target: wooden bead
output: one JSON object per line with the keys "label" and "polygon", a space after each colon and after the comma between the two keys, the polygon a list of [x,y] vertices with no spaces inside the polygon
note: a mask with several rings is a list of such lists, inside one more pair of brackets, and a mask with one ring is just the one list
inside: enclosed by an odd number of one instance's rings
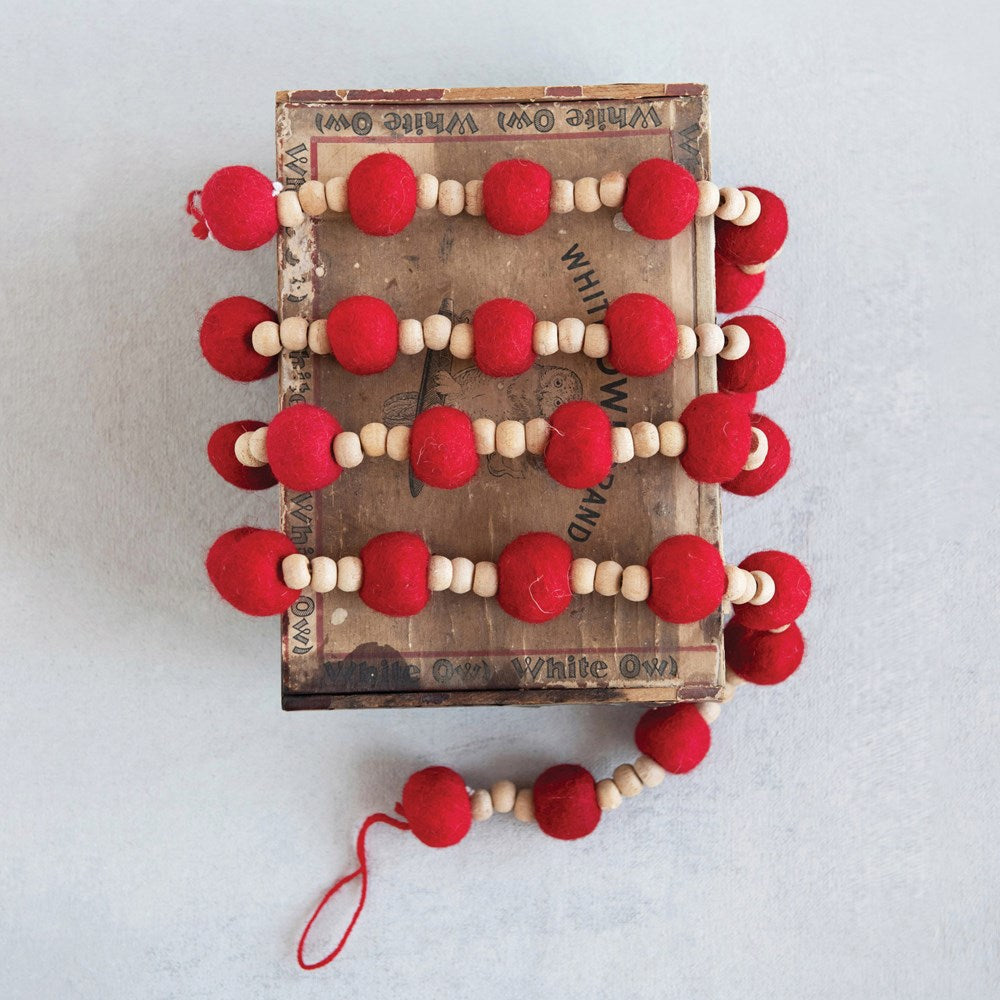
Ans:
{"label": "wooden bead", "polygon": [[555,322],[542,320],[535,323],[533,330],[533,349],[535,354],[543,357],[553,355],[559,351],[558,327]]}
{"label": "wooden bead", "polygon": [[359,435],[351,431],[343,431],[334,437],[333,446],[333,454],[337,463],[345,469],[355,468],[363,462],[364,454]]}
{"label": "wooden bead", "polygon": [[716,323],[701,323],[694,329],[698,340],[697,355],[705,357],[717,356],[725,345],[725,336],[721,328]]}
{"label": "wooden bead", "polygon": [[658,431],[660,443],[660,454],[669,457],[677,457],[684,452],[686,445],[686,431],[683,425],[677,421],[666,421],[658,425]]}
{"label": "wooden bead", "polygon": [[437,202],[439,212],[448,217],[456,216],[462,213],[465,203],[465,186],[457,180],[445,180],[440,183]]}
{"label": "wooden bead", "polygon": [[634,444],[631,431],[628,427],[613,427],[611,431],[611,441],[612,461],[617,464],[624,464],[634,459]]}
{"label": "wooden bead", "polygon": [[386,453],[390,459],[397,461],[405,461],[409,459],[410,427],[405,425],[397,425],[388,430],[386,441]]}
{"label": "wooden bead", "polygon": [[475,564],[472,587],[473,592],[479,597],[490,598],[496,595],[498,587],[498,574],[496,564],[488,561],[482,561]]}
{"label": "wooden bead", "polygon": [[473,179],[465,183],[465,210],[468,215],[473,216],[482,216],[484,211],[483,206],[483,181],[480,179]]}
{"label": "wooden bead", "polygon": [[327,209],[327,203],[325,191],[325,186],[322,182],[314,180],[308,180],[298,189],[298,197],[301,208],[308,216],[317,217],[323,215]]}
{"label": "wooden bead", "polygon": [[749,265],[738,265],[739,269],[745,274],[754,276],[765,272],[770,261],[761,263]]}
{"label": "wooden bead", "polygon": [[627,762],[615,768],[613,775],[613,781],[623,797],[636,797],[643,789],[643,784],[633,766]]}
{"label": "wooden bead", "polygon": [[473,326],[469,323],[458,323],[453,326],[449,342],[449,348],[452,355],[456,358],[462,360],[468,360],[474,357],[474,337]]}
{"label": "wooden bead", "polygon": [[496,451],[504,458],[517,458],[523,455],[526,449],[525,427],[521,421],[505,420],[499,423],[496,428]]}
{"label": "wooden bead", "polygon": [[615,597],[620,591],[622,582],[623,568],[620,564],[612,560],[607,560],[598,564],[595,572],[594,589],[600,596]]}
{"label": "wooden bead", "polygon": [[480,822],[490,819],[492,817],[494,810],[490,792],[487,790],[481,789],[473,792],[470,798],[470,807],[473,820]]}
{"label": "wooden bead", "polygon": [[537,417],[525,422],[525,446],[528,453],[535,455],[542,455],[547,447],[551,431],[551,426],[545,418]]}
{"label": "wooden bead", "polygon": [[247,432],[241,433],[234,443],[234,453],[240,464],[249,468],[258,468],[268,463],[258,460],[251,450],[251,442],[252,432]]}
{"label": "wooden bead", "polygon": [[747,461],[743,468],[747,471],[752,471],[761,467],[764,463],[766,459],[768,451],[768,440],[765,433],[759,428],[753,427],[751,433],[752,438],[751,449]]}
{"label": "wooden bead", "polygon": [[614,209],[622,207],[626,186],[626,177],[621,171],[613,171],[603,175],[600,180],[599,189],[599,195],[602,205]]}
{"label": "wooden bead", "polygon": [[743,596],[748,590],[750,582],[754,585],[752,593],[756,593],[756,585],[749,573],[738,566],[726,563],[725,570],[727,581],[727,585],[724,598],[732,603],[745,603]]}
{"label": "wooden bead", "polygon": [[667,772],[655,761],[643,753],[635,760],[633,767],[644,787],[651,788],[659,786],[663,781]]}
{"label": "wooden bead", "polygon": [[625,599],[637,603],[645,601],[649,598],[651,583],[649,570],[645,566],[632,564],[624,568],[622,576],[621,593]]}
{"label": "wooden bead", "polygon": [[572,593],[580,595],[588,595],[594,592],[597,564],[594,560],[585,557],[574,559],[571,564],[570,573],[570,585]]}
{"label": "wooden bead", "polygon": [[720,357],[727,360],[737,360],[745,356],[750,348],[750,336],[744,328],[735,324],[730,324],[722,328],[726,343],[724,347],[719,353]]}
{"label": "wooden bead", "polygon": [[449,589],[451,585],[453,576],[453,567],[451,559],[440,555],[431,555],[428,564],[428,575],[427,580],[429,589],[434,592],[441,592]]}
{"label": "wooden bead", "polygon": [[557,325],[558,333],[559,349],[561,353],[572,354],[579,353],[583,348],[586,326],[580,318],[571,317],[560,320]]}
{"label": "wooden bead", "polygon": [[760,606],[766,604],[774,597],[776,590],[776,586],[772,577],[767,572],[756,570],[749,571],[754,579],[756,584],[754,597],[750,598],[748,603],[754,606]]}
{"label": "wooden bead", "polygon": [[496,437],[497,425],[491,418],[477,418],[472,421],[476,452],[480,455],[492,455],[496,450]]}
{"label": "wooden bead", "polygon": [[328,337],[327,326],[327,321],[323,319],[313,321],[309,324],[307,337],[309,350],[314,354],[319,355],[327,355],[331,353],[331,349]]}
{"label": "wooden bead", "polygon": [[451,319],[438,313],[428,317],[423,321],[422,329],[424,344],[428,350],[442,350],[448,347],[452,329]]}
{"label": "wooden bead", "polygon": [[631,432],[635,456],[641,458],[649,458],[659,453],[660,442],[658,430],[656,425],[647,421],[640,421],[631,427]]}
{"label": "wooden bead", "polygon": [[508,779],[503,779],[494,783],[490,789],[490,795],[494,812],[504,814],[511,812],[514,807],[517,791],[516,784]]}
{"label": "wooden bead", "polygon": [[298,193],[294,190],[284,190],[278,194],[276,200],[278,221],[280,226],[287,228],[294,228],[304,223],[305,215],[299,201]]}
{"label": "wooden bead", "polygon": [[757,196],[751,191],[741,189],[741,193],[744,197],[745,201],[745,207],[743,211],[739,216],[732,220],[734,225],[742,227],[751,225],[759,219],[761,212],[761,204]]}
{"label": "wooden bead", "polygon": [[337,564],[335,560],[326,556],[317,556],[312,558],[310,565],[312,588],[316,593],[329,593],[336,589],[337,581]]}
{"label": "wooden bead", "polygon": [[425,346],[424,341],[423,327],[420,321],[412,318],[399,320],[398,331],[399,352],[405,355],[416,355],[423,351]]}
{"label": "wooden bead", "polygon": [[702,180],[697,182],[699,197],[695,215],[700,218],[711,216],[716,212],[720,202],[720,194],[718,186],[709,180]]}
{"label": "wooden bead", "polygon": [[513,810],[515,818],[524,823],[529,823],[534,822],[534,818],[533,793],[531,789],[523,788],[517,790]]}
{"label": "wooden bead", "polygon": [[720,703],[716,701],[706,701],[697,703],[697,710],[709,725],[716,720],[721,713],[722,707]]}
{"label": "wooden bead", "polygon": [[595,359],[606,357],[610,350],[610,339],[607,328],[604,324],[588,324],[585,329],[583,348],[583,353],[588,357]]}
{"label": "wooden bead", "polygon": [[365,455],[369,457],[383,457],[386,453],[388,429],[385,425],[379,422],[372,422],[363,426],[359,434],[361,445]]}
{"label": "wooden bead", "polygon": [[585,177],[577,180],[574,185],[574,205],[577,211],[584,213],[591,213],[600,209],[602,204],[599,191],[599,183],[597,179],[592,177]]}
{"label": "wooden bead", "polygon": [[252,331],[252,345],[256,353],[262,356],[269,357],[278,356],[281,352],[282,348],[278,323],[268,320],[257,324]]}
{"label": "wooden bead", "polygon": [[439,191],[439,181],[435,175],[428,173],[422,173],[417,178],[417,206],[422,209],[431,209],[437,207]]}
{"label": "wooden bead", "polygon": [[715,212],[716,217],[725,221],[732,221],[740,216],[746,207],[746,200],[744,195],[739,189],[732,187],[722,187],[719,192],[720,196],[720,204]]}
{"label": "wooden bead", "polygon": [[678,345],[675,357],[679,360],[686,360],[692,358],[697,353],[698,341],[697,336],[694,329],[686,325],[679,324],[677,328],[678,336]]}
{"label": "wooden bead", "polygon": [[773,634],[780,634],[786,631],[790,628],[792,623],[787,624],[773,629],[767,630]]}
{"label": "wooden bead", "polygon": [[286,586],[294,590],[303,590],[310,586],[311,578],[309,560],[306,556],[299,553],[294,553],[283,558],[281,564],[281,574]]}
{"label": "wooden bead", "polygon": [[470,559],[463,557],[452,558],[452,576],[449,589],[453,594],[464,594],[470,592],[473,584],[475,565]]}
{"label": "wooden bead", "polygon": [[266,448],[267,427],[265,426],[250,432],[249,445],[249,450],[252,456],[262,465],[268,464],[267,447]]}
{"label": "wooden bead", "polygon": [[328,209],[338,213],[344,213],[348,211],[347,187],[347,176],[339,176],[328,179],[325,184],[325,193]]}
{"label": "wooden bead", "polygon": [[361,589],[363,578],[363,565],[360,558],[355,556],[344,556],[337,560],[337,582],[338,588],[341,592],[350,593],[356,592]]}
{"label": "wooden bead", "polygon": [[564,214],[574,211],[574,185],[572,181],[565,179],[557,179],[552,182],[550,198],[550,210],[556,214]]}
{"label": "wooden bead", "polygon": [[308,321],[303,317],[287,317],[281,320],[279,328],[279,336],[282,346],[289,351],[304,351],[308,345]]}
{"label": "wooden bead", "polygon": [[622,804],[622,795],[614,781],[610,779],[602,779],[596,783],[596,791],[597,801],[601,811],[611,811],[616,809]]}

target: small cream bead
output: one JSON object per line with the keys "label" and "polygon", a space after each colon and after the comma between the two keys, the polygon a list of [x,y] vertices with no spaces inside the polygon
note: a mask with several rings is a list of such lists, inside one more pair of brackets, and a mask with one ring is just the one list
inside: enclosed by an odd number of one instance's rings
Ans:
{"label": "small cream bead", "polygon": [[534,818],[533,793],[531,789],[523,788],[517,791],[513,808],[514,817],[524,823],[529,823],[534,822]]}
{"label": "small cream bead", "polygon": [[705,701],[697,703],[697,709],[707,723],[711,724],[718,718],[721,713],[722,707],[720,703],[716,701]]}
{"label": "small cream bead", "polygon": [[337,560],[337,579],[338,587],[341,592],[350,593],[356,592],[361,589],[363,578],[363,564],[358,556],[344,556]]}
{"label": "small cream bead", "polygon": [[329,593],[336,589],[337,581],[337,564],[335,560],[326,556],[318,556],[311,559],[310,566],[312,589],[317,593]]}
{"label": "small cream bead", "polygon": [[622,804],[622,795],[614,781],[610,779],[601,779],[596,784],[596,795],[598,804],[602,812],[615,810]]}
{"label": "small cream bead", "polygon": [[496,813],[503,814],[510,813],[514,807],[517,793],[516,784],[508,779],[503,779],[494,783],[489,790],[493,809]]}
{"label": "small cream bead", "polygon": [[440,314],[435,314],[428,317],[423,321],[422,330],[424,343],[428,350],[442,350],[448,347],[452,329],[450,318]]}
{"label": "small cream bead", "polygon": [[776,590],[775,582],[769,574],[763,571],[755,570],[750,571],[756,583],[755,594],[749,601],[749,605],[760,606],[766,604],[774,597]]}
{"label": "small cream bead", "polygon": [[607,560],[598,564],[595,572],[594,589],[600,596],[615,597],[620,591],[622,582],[623,568],[620,564],[612,560]]}
{"label": "small cream bead", "polygon": [[555,322],[543,320],[535,323],[533,330],[533,349],[535,354],[543,357],[553,355],[559,351],[558,327]]}
{"label": "small cream bead", "polygon": [[631,432],[635,456],[641,458],[648,458],[658,454],[660,445],[659,434],[656,424],[646,421],[640,421],[631,427]]}
{"label": "small cream bead", "polygon": [[790,628],[792,623],[787,624],[773,629],[767,630],[773,634],[780,634],[786,631]]}
{"label": "small cream bead", "polygon": [[770,262],[771,261],[749,265],[738,265],[739,268],[743,273],[751,276],[760,274],[765,272]]}
{"label": "small cream bead", "polygon": [[453,577],[453,567],[451,559],[440,555],[431,555],[429,560],[427,581],[429,590],[436,592],[446,591],[450,588]]}
{"label": "small cream bead", "polygon": [[624,464],[634,459],[634,444],[631,431],[628,427],[611,427],[611,441],[612,461],[617,464]]}
{"label": "small cream bead", "polygon": [[494,809],[490,793],[488,790],[479,789],[473,792],[470,798],[470,805],[472,817],[475,821],[486,821],[492,817]]}
{"label": "small cream bead", "polygon": [[307,557],[299,553],[294,553],[283,558],[281,565],[281,574],[285,584],[289,588],[295,590],[303,590],[310,586],[311,580],[309,561]]}
{"label": "small cream bead", "polygon": [[756,194],[748,190],[741,189],[741,193],[744,197],[746,205],[743,211],[739,216],[732,220],[734,225],[742,227],[751,225],[759,219],[761,212],[761,204]]}
{"label": "small cream bead", "polygon": [[750,348],[750,336],[744,328],[735,324],[730,324],[722,328],[726,342],[724,348],[719,352],[719,356],[726,360],[737,360],[745,356]]}
{"label": "small cream bead", "polygon": [[621,171],[613,171],[603,175],[600,180],[599,189],[599,195],[602,205],[611,208],[619,208],[623,204],[626,185],[626,177]]}
{"label": "small cream bead", "polygon": [[623,797],[635,797],[643,791],[643,784],[633,766],[627,762],[615,768],[612,779]]}
{"label": "small cream bead", "polygon": [[469,323],[458,323],[453,326],[449,342],[449,348],[452,355],[456,358],[462,360],[468,360],[474,357],[474,335],[473,326]]}
{"label": "small cream bead", "polygon": [[550,198],[550,210],[556,214],[565,214],[574,210],[574,185],[572,181],[565,179],[557,179],[552,182]]}
{"label": "small cream bead", "polygon": [[483,181],[480,179],[473,179],[465,183],[465,210],[468,215],[473,216],[482,216],[484,211],[483,206]]}
{"label": "small cream bead", "polygon": [[747,471],[753,471],[761,467],[765,462],[768,452],[768,440],[765,433],[759,428],[755,427],[751,430],[752,441],[748,458],[743,468]]}
{"label": "small cream bead", "polygon": [[496,439],[497,425],[491,418],[476,418],[472,423],[476,452],[480,455],[490,455],[496,451]]}
{"label": "small cream bead", "polygon": [[[731,564],[725,564],[725,571],[728,584],[723,598],[733,603],[746,603],[740,600],[748,588],[747,581],[747,572],[738,566]],[[756,585],[754,585],[754,593],[756,590]]]}
{"label": "small cream bead", "polygon": [[638,603],[646,601],[649,597],[651,584],[649,569],[641,565],[629,565],[623,569],[621,588],[621,594],[627,600]]}
{"label": "small cream bead", "polygon": [[509,420],[504,420],[497,425],[496,432],[496,450],[504,458],[517,458],[523,455],[526,449],[525,427],[521,421]]}
{"label": "small cream bead", "polygon": [[543,455],[547,446],[551,431],[551,426],[545,418],[537,417],[525,422],[525,446],[528,453],[535,455]]}
{"label": "small cream bead", "polygon": [[561,353],[572,354],[579,353],[583,348],[586,326],[580,318],[571,317],[560,320],[557,325],[558,333],[559,349]]}
{"label": "small cream bead", "polygon": [[422,209],[431,209],[436,207],[438,202],[439,186],[438,178],[434,175],[429,173],[422,173],[417,178],[417,206]]}
{"label": "small cream bead", "polygon": [[642,754],[634,761],[633,768],[644,786],[650,788],[658,787],[664,781],[667,771],[648,755]]}
{"label": "small cream bead", "polygon": [[310,323],[308,329],[308,348],[313,354],[320,355],[327,355],[331,353],[331,349],[328,337],[327,326],[327,322],[324,318]]}
{"label": "small cream bead", "polygon": [[386,453],[390,459],[397,461],[405,461],[409,458],[410,427],[405,425],[397,425],[387,431],[386,446]]}
{"label": "small cream bead", "polygon": [[694,329],[686,325],[678,325],[678,345],[675,357],[679,360],[686,360],[693,357],[696,354],[698,346],[698,339]]}
{"label": "small cream bead", "polygon": [[372,422],[362,426],[359,436],[364,454],[369,457],[383,457],[386,453],[388,429],[385,425],[379,422]]}
{"label": "small cream bead", "polygon": [[241,465],[250,468],[258,468],[268,463],[258,460],[251,450],[251,439],[253,432],[247,431],[238,436],[234,444],[234,454]]}
{"label": "small cream bead", "polygon": [[470,559],[463,557],[452,558],[452,576],[449,589],[454,594],[464,594],[470,592],[473,583],[474,573],[474,564]]}
{"label": "small cream bead", "polygon": [[702,323],[695,328],[698,344],[697,352],[699,356],[709,357],[718,355],[725,346],[725,336],[721,328],[715,323]]}
{"label": "small cream bead", "polygon": [[682,454],[686,446],[686,431],[683,424],[678,421],[665,421],[658,426],[658,431],[660,442],[660,453],[667,457],[677,457]]}
{"label": "small cream bead", "polygon": [[720,200],[720,194],[718,186],[709,180],[702,180],[697,182],[699,198],[695,216],[701,218],[713,215],[719,206]]}
{"label": "small cream bead", "polygon": [[600,209],[602,204],[599,192],[599,183],[597,179],[592,177],[585,177],[577,180],[574,185],[574,203],[576,210],[585,213],[591,213]]}
{"label": "small cream bead", "polygon": [[290,351],[304,351],[308,345],[308,321],[303,317],[287,317],[281,320],[279,328],[279,336],[282,346]]}
{"label": "small cream bead", "polygon": [[303,223],[305,215],[299,201],[298,193],[294,190],[284,190],[278,194],[276,200],[278,221],[280,226],[287,228],[295,228]]}
{"label": "small cream bead", "polygon": [[248,444],[251,455],[259,462],[263,465],[268,463],[268,459],[266,443],[267,433],[267,427],[265,426],[251,432]]}
{"label": "small cream bead", "polygon": [[572,593],[580,595],[588,595],[594,592],[597,564],[594,560],[584,557],[572,560],[570,571],[570,584]]}
{"label": "small cream bead", "polygon": [[440,183],[437,202],[440,213],[448,217],[457,216],[463,211],[465,203],[465,189],[463,184],[456,180],[445,180]]}
{"label": "small cream bead", "polygon": [[345,469],[355,468],[363,462],[364,454],[359,435],[351,431],[343,431],[334,437],[333,446],[333,454],[337,463]]}
{"label": "small cream bead", "polygon": [[276,356],[281,353],[282,348],[278,323],[268,320],[257,324],[252,331],[252,345],[256,353],[262,356],[269,357]]}
{"label": "small cream bead", "polygon": [[311,180],[304,183],[298,190],[298,200],[303,211],[309,216],[316,217],[323,215],[327,209],[327,203],[324,183],[315,180]]}
{"label": "small cream bead", "polygon": [[595,359],[606,357],[610,350],[610,339],[607,327],[603,324],[588,324],[585,329],[583,348],[583,353],[588,357]]}
{"label": "small cream bead", "polygon": [[398,328],[399,351],[405,355],[416,355],[423,351],[425,346],[424,341],[423,327],[420,321],[412,318],[400,320]]}
{"label": "small cream bead", "polygon": [[475,564],[472,589],[477,596],[486,598],[495,597],[498,587],[498,574],[496,564],[488,561],[480,561]]}
{"label": "small cream bead", "polygon": [[746,208],[746,200],[743,194],[739,189],[732,187],[721,187],[720,192],[720,204],[715,213],[716,217],[725,221],[731,221],[739,217]]}
{"label": "small cream bead", "polygon": [[347,186],[347,176],[337,176],[327,180],[325,186],[325,194],[328,207],[332,212],[343,213],[348,212]]}

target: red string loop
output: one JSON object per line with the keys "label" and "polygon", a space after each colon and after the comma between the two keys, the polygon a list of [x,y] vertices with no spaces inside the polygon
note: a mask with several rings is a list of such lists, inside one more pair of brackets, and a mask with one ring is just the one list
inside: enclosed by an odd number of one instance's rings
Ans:
{"label": "red string loop", "polygon": [[[356,844],[356,851],[359,867],[354,871],[343,877],[332,886],[323,897],[305,927],[299,940],[297,951],[298,966],[307,971],[321,968],[332,962],[344,948],[360,916],[366,901],[368,875],[365,848],[365,840],[368,829],[378,823],[384,823],[400,830],[409,830],[411,826],[406,822],[384,813],[376,813],[367,817],[358,834]],[[313,925],[326,905],[339,890],[360,876],[361,880],[361,891],[358,903],[351,920],[335,948],[318,962],[305,962],[304,951],[307,938]]]}
{"label": "red string loop", "polygon": [[200,208],[200,202],[201,190],[193,190],[187,195],[186,210],[187,214],[196,219],[196,223],[192,228],[192,234],[198,239],[203,240],[207,239],[210,234],[205,218]]}

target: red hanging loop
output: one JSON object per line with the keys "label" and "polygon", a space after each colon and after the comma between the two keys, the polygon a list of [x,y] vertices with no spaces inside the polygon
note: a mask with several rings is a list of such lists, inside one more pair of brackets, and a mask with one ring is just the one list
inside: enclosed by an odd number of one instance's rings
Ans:
{"label": "red hanging loop", "polygon": [[187,214],[196,219],[196,223],[192,228],[192,234],[198,239],[203,240],[207,239],[210,234],[205,218],[200,208],[200,202],[201,190],[193,190],[187,195],[186,210]]}
{"label": "red hanging loop", "polygon": [[[376,813],[368,816],[357,835],[356,850],[359,866],[356,870],[337,881],[323,897],[305,927],[299,940],[297,951],[298,966],[307,971],[321,968],[332,962],[343,949],[357,922],[366,902],[368,876],[365,849],[365,839],[368,829],[376,823],[384,823],[400,830],[410,830],[409,823],[384,813]],[[332,897],[343,887],[361,876],[361,891],[358,903],[351,920],[335,948],[318,962],[305,962],[304,951],[307,938],[314,923]]]}

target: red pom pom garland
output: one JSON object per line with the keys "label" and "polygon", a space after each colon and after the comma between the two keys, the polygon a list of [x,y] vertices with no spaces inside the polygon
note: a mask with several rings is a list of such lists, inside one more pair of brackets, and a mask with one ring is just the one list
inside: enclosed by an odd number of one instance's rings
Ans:
{"label": "red pom pom garland", "polygon": [[288,586],[284,573],[284,559],[296,554],[295,546],[287,536],[279,532],[247,527],[241,527],[227,532],[218,538],[207,554],[206,567],[209,577],[219,594],[239,611],[252,616],[267,616],[283,613],[299,595],[300,589]]}
{"label": "red pom pom garland", "polygon": [[485,302],[476,309],[472,323],[475,363],[484,374],[495,377],[516,376],[528,370],[534,362],[536,356],[533,347],[533,334],[535,323],[535,314],[526,304],[512,299],[499,298]]}
{"label": "red pom pom garland", "polygon": [[753,439],[749,416],[741,402],[724,393],[708,393],[694,398],[681,414],[679,422],[683,425],[686,437],[686,446],[679,459],[686,473],[698,482],[715,483],[731,480],[740,473],[749,458]]}
{"label": "red pom pom garland", "polygon": [[267,460],[276,479],[288,488],[303,491],[322,489],[334,482],[341,475],[342,467],[335,461],[332,449],[335,438],[341,433],[341,427],[336,418],[325,410],[311,404],[300,403],[281,410],[272,420],[265,434]]}
{"label": "red pom pom garland", "polygon": [[699,202],[699,188],[693,176],[680,165],[668,160],[655,158],[641,162],[629,173],[622,212],[627,223],[639,234],[655,240],[670,239],[682,231],[694,218]]}
{"label": "red pom pom garland", "polygon": [[715,258],[716,308],[718,313],[735,313],[746,309],[756,298],[763,288],[766,277],[764,270],[749,274],[716,253]]}
{"label": "red pom pom garland", "polygon": [[444,489],[453,489],[466,485],[478,471],[479,462],[472,422],[464,412],[448,406],[435,406],[419,413],[413,423],[409,444],[409,456],[411,469],[417,478],[428,485]]}
{"label": "red pom pom garland", "polygon": [[256,350],[253,341],[254,330],[260,324],[276,322],[277,317],[273,310],[256,300],[243,296],[234,296],[217,302],[209,309],[202,322],[199,336],[202,353],[213,369],[233,380],[243,382],[255,381],[273,374],[277,367],[277,358],[264,356]]}
{"label": "red pom pom garland", "polygon": [[795,621],[805,609],[811,593],[811,581],[808,571],[798,559],[784,552],[770,550],[751,554],[739,564],[739,568],[754,577],[758,583],[758,590],[755,598],[744,603],[734,604],[734,618],[749,629],[768,630],[781,628]]}
{"label": "red pom pom garland", "polygon": [[360,592],[361,599],[367,606],[380,613],[395,617],[409,617],[423,610],[430,596],[428,580],[429,551],[421,536],[407,532],[390,532],[373,537],[360,551],[363,583]]}
{"label": "red pom pom garland", "polygon": [[188,197],[187,212],[197,220],[192,232],[197,238],[204,239],[210,236],[227,248],[235,250],[251,250],[269,242],[278,231],[278,217],[275,199],[277,186],[260,172],[249,166],[231,166],[222,168],[212,175],[201,190],[191,192]]}
{"label": "red pom pom garland", "polygon": [[561,764],[549,768],[537,777],[532,790],[534,817],[543,833],[560,840],[575,840],[589,835],[597,826],[601,817],[601,808],[598,800],[596,782],[588,770],[576,764]]}
{"label": "red pom pom garland", "polygon": [[552,179],[547,169],[532,161],[513,159],[494,164],[484,175],[482,185],[482,210],[490,225],[497,231],[508,235],[521,236],[535,231],[545,223],[549,217]]}
{"label": "red pom pom garland", "polygon": [[417,183],[412,168],[398,155],[386,151],[365,157],[352,169],[347,182],[347,196],[349,213],[355,226],[368,235],[385,237],[400,233],[412,221],[417,205]]}
{"label": "red pom pom garland", "polygon": [[652,759],[667,772],[673,774],[683,774],[689,772],[703,760],[710,748],[711,736],[709,724],[694,703],[681,703],[651,709],[642,716],[636,727],[635,740],[637,748]]}
{"label": "red pom pom garland", "polygon": [[613,463],[611,423],[604,410],[597,404],[582,400],[562,404],[549,418],[549,437],[544,452],[545,465],[550,475],[563,486],[576,489],[591,488],[606,479]]}
{"label": "red pom pom garland", "polygon": [[661,542],[651,554],[647,562],[650,583],[647,603],[652,611],[662,620],[678,623],[700,621],[719,606],[727,590],[727,577],[724,563],[718,550],[702,538],[692,535],[676,535]]}
{"label": "red pom pom garland", "polygon": [[736,477],[722,484],[723,488],[731,493],[743,496],[758,496],[768,491],[782,479],[790,465],[791,453],[789,441],[782,429],[773,421],[761,414],[751,413],[750,418],[752,432],[763,435],[764,447],[758,449],[756,455],[752,452],[753,458]]}
{"label": "red pom pom garland", "polygon": [[538,532],[521,535],[506,546],[500,555],[497,566],[498,585],[497,601],[506,613],[519,620],[534,624],[548,621],[563,613],[569,605],[571,598],[570,571],[573,558],[569,545],[562,539],[551,533]]}
{"label": "red pom pom garland", "polygon": [[343,368],[355,375],[369,375],[385,371],[396,359],[398,343],[398,323],[395,313],[387,303],[377,297],[361,295],[343,299],[332,308],[328,317],[325,330],[331,352]]}
{"label": "red pom pom garland", "polygon": [[769,387],[777,381],[783,370],[786,357],[786,347],[784,338],[777,326],[763,316],[736,316],[728,322],[726,329],[739,328],[746,332],[746,351],[735,358],[731,353],[721,352],[718,364],[718,387],[725,391],[741,393],[760,391]]}
{"label": "red pom pom garland", "polygon": [[797,670],[801,663],[804,653],[804,640],[799,626],[795,623],[774,631],[761,631],[748,628],[735,619],[728,623],[724,631],[724,638],[727,670],[743,681],[758,685],[772,685],[783,682]]}
{"label": "red pom pom garland", "polygon": [[[207,450],[209,461],[218,474],[229,483],[245,490],[263,490],[274,486],[277,481],[270,467],[264,462],[259,462],[249,449],[249,441],[254,431],[262,430],[266,433],[266,425],[258,421],[245,420],[225,424],[216,429],[208,440]],[[241,455],[237,458],[236,443],[240,441]]]}
{"label": "red pom pom garland", "polygon": [[744,188],[744,194],[752,194],[760,204],[757,218],[749,225],[719,218],[716,223],[716,245],[718,254],[739,267],[753,268],[764,265],[773,259],[781,250],[788,232],[788,222],[786,209],[782,200],[770,191],[756,187]]}

